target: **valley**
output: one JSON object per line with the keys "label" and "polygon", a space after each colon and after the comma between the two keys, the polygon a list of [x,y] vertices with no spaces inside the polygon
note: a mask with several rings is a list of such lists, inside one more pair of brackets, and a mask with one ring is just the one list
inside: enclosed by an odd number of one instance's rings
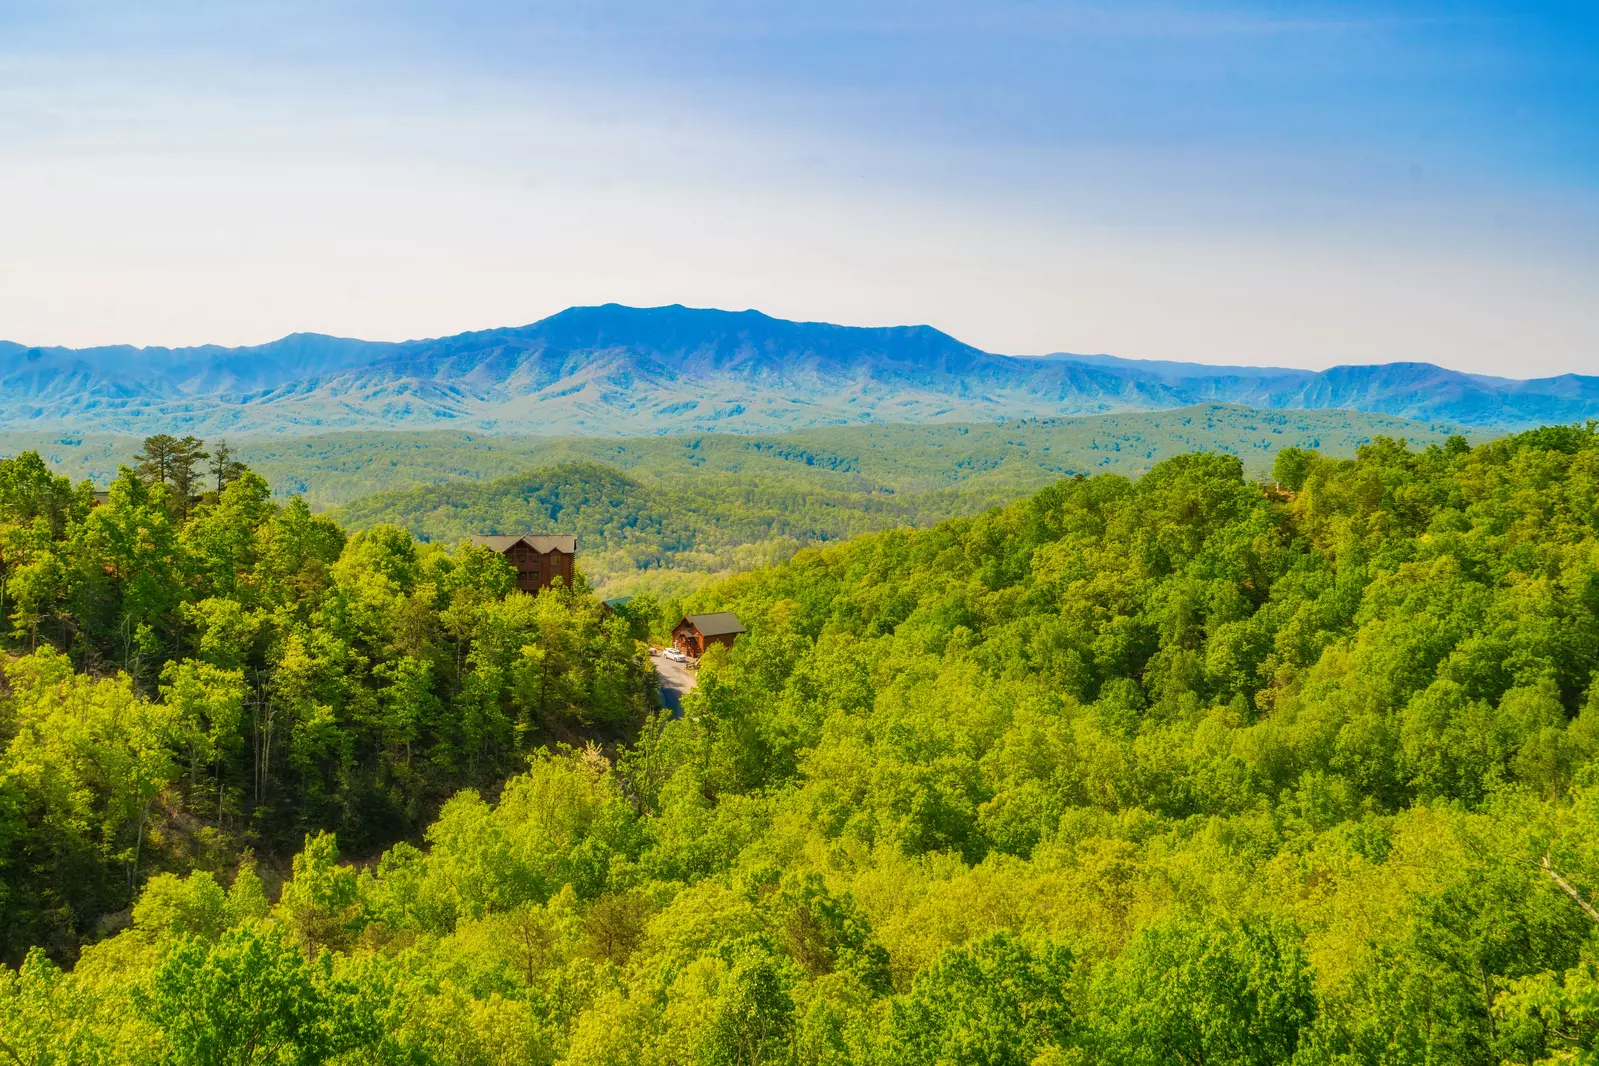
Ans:
{"label": "valley", "polygon": [[[775,435],[693,434],[625,439],[476,434],[453,431],[353,431],[297,437],[235,440],[238,455],[269,482],[278,500],[301,496],[355,530],[391,523],[424,540],[450,545],[479,532],[561,531],[581,537],[583,570],[604,594],[647,590],[670,599],[713,577],[781,561],[802,548],[880,529],[926,526],[946,518],[974,514],[1066,477],[1110,472],[1134,478],[1169,457],[1197,450],[1237,455],[1249,477],[1264,476],[1282,447],[1300,447],[1343,458],[1377,437],[1405,438],[1418,448],[1447,441],[1451,427],[1355,412],[1263,411],[1224,405],[1205,405],[1171,411],[988,423],[840,427]],[[141,441],[122,436],[0,431],[0,451],[38,450],[56,472],[105,486],[139,449]]]}
{"label": "valley", "polygon": [[324,437],[282,443],[255,465],[264,471],[289,469],[303,446],[307,456],[328,451],[294,479],[389,476],[400,469],[422,474],[422,462],[486,468],[524,457],[547,464],[494,480],[462,478],[364,496],[332,510],[351,529],[394,524],[425,540],[452,544],[474,533],[557,529],[579,536],[584,549],[581,564],[590,581],[605,595],[646,590],[670,599],[715,576],[779,562],[806,547],[881,529],[928,526],[943,519],[977,513],[1065,477],[1108,472],[1136,477],[1167,458],[1197,449],[1237,455],[1250,476],[1264,476],[1280,448],[1297,446],[1344,458],[1377,436],[1404,437],[1420,447],[1448,440],[1447,427],[1341,412],[1259,412],[1233,407],[1209,406],[1170,412],[980,425],[852,427],[775,436],[696,435],[623,441],[472,438]]}

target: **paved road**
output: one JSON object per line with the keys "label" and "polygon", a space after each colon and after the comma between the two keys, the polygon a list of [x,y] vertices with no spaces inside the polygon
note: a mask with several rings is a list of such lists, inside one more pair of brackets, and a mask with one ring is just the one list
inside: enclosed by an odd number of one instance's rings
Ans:
{"label": "paved road", "polygon": [[671,712],[670,718],[679,718],[682,714],[681,698],[696,686],[696,675],[683,664],[666,658],[658,653],[652,653],[651,658],[658,674],[661,704]]}

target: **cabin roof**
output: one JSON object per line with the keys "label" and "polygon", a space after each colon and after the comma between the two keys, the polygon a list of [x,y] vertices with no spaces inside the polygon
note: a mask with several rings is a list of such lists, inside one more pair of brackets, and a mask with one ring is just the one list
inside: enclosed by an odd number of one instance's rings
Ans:
{"label": "cabin roof", "polygon": [[744,634],[746,630],[733,611],[704,614],[686,615],[683,620],[691,625],[703,636],[714,636]]}
{"label": "cabin roof", "polygon": [[555,551],[576,555],[577,539],[574,535],[546,535],[524,534],[522,535],[476,535],[471,538],[471,543],[475,546],[482,546],[503,554],[519,543],[524,543],[540,553]]}
{"label": "cabin roof", "polygon": [[622,595],[603,600],[604,604],[614,610],[625,606],[635,598],[631,595]]}

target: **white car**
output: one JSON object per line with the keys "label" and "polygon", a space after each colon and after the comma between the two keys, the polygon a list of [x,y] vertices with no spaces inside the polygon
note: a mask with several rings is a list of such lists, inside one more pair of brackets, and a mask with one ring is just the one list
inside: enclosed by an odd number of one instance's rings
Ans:
{"label": "white car", "polygon": [[678,662],[686,663],[689,659],[685,654],[675,647],[668,647],[661,652],[665,658]]}

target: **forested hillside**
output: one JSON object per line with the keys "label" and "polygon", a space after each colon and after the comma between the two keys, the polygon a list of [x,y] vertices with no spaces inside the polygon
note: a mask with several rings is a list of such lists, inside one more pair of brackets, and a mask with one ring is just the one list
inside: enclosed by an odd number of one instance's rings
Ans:
{"label": "forested hillside", "polygon": [[[1275,412],[1212,404],[1180,411],[980,424],[854,426],[761,437],[728,433],[616,440],[434,432],[349,432],[234,442],[236,456],[269,481],[279,501],[302,495],[312,506],[338,504],[337,520],[356,530],[387,522],[444,545],[481,532],[557,531],[579,535],[585,572],[603,594],[648,590],[664,597],[679,595],[718,575],[782,561],[803,547],[842,540],[859,533],[971,515],[1076,473],[1141,474],[1161,460],[1193,450],[1238,454],[1250,476],[1267,474],[1277,450],[1296,446],[1343,458],[1377,435],[1401,436],[1420,446],[1446,440],[1450,427],[1351,412]],[[141,446],[133,437],[0,432],[0,449],[37,450],[56,471],[106,484]]]}
{"label": "forested hillside", "polygon": [[[326,461],[357,477],[433,461],[436,469],[499,461],[524,449],[563,461],[485,482],[466,478],[360,498],[333,513],[352,529],[392,523],[428,540],[452,544],[472,534],[557,530],[579,536],[583,567],[595,586],[606,592],[649,590],[666,597],[681,594],[717,575],[782,561],[800,549],[886,528],[930,525],[947,518],[974,514],[1072,474],[1111,470],[1140,474],[1165,457],[1196,449],[1240,452],[1247,473],[1265,475],[1280,448],[1312,447],[1345,457],[1381,428],[1409,432],[1421,445],[1448,439],[1441,427],[1354,415],[1343,421],[1324,416],[1212,407],[1181,412],[983,426],[883,426],[771,437],[724,435],[622,441],[441,440],[353,439],[330,444],[336,449]],[[281,453],[264,456],[268,469],[291,470],[297,454],[316,464],[318,439],[283,444]]]}
{"label": "forested hillside", "polygon": [[606,593],[650,587],[664,595],[698,586],[714,573],[744,570],[784,560],[807,545],[846,538],[858,533],[906,525],[930,525],[948,515],[993,504],[994,493],[967,494],[954,491],[924,494],[832,490],[793,480],[721,475],[668,479],[651,477],[642,482],[589,461],[540,468],[512,477],[486,482],[464,481],[367,497],[333,511],[333,518],[354,529],[391,524],[433,542],[454,544],[476,533],[563,532],[578,536],[581,566],[593,585]]}
{"label": "forested hillside", "polygon": [[416,831],[455,790],[470,784],[492,789],[549,741],[628,734],[654,705],[653,679],[624,620],[606,619],[582,585],[538,597],[509,593],[515,576],[504,558],[482,549],[443,550],[388,526],[350,535],[297,500],[274,505],[265,480],[223,457],[213,475],[199,469],[200,441],[156,437],[98,507],[87,482],[75,488],[30,453],[0,464],[0,633],[12,652],[2,662],[6,693],[0,717],[0,956],[17,961],[33,943],[66,958],[157,871],[218,868],[253,846],[267,859],[296,850],[308,829],[337,829],[348,847],[374,852]]}
{"label": "forested hillside", "polygon": [[[249,859],[196,860],[194,873],[149,878],[123,932],[94,932],[68,973],[38,952],[0,982],[0,1037],[19,1062],[881,1063],[1074,1064],[1464,1064],[1592,1061],[1599,1032],[1599,778],[1599,437],[1592,426],[1415,450],[1380,439],[1349,461],[1284,450],[1271,488],[1250,481],[1234,456],[1183,455],[1132,481],[1114,475],[1066,480],[1007,507],[926,530],[875,533],[706,587],[690,607],[737,610],[749,631],[730,652],[709,654],[680,721],[652,721],[611,759],[597,750],[540,753],[490,803],[471,790],[450,799],[418,847],[405,842],[360,868],[337,861],[342,838],[312,833],[279,895],[265,890]],[[20,658],[5,721],[69,682],[31,683],[58,659]],[[29,742],[12,741],[4,781],[17,781]]]}
{"label": "forested hillside", "polygon": [[[1445,440],[1451,426],[1352,411],[1268,411],[1210,403],[1172,411],[985,423],[845,425],[765,436],[727,432],[627,438],[540,436],[436,430],[343,431],[288,436],[231,438],[240,458],[269,481],[277,498],[302,495],[315,507],[347,503],[371,494],[463,479],[493,480],[567,462],[600,462],[640,479],[728,474],[801,480],[831,490],[915,492],[965,486],[1015,497],[1075,473],[1141,474],[1158,461],[1193,450],[1238,454],[1250,474],[1267,472],[1277,450],[1291,445],[1345,458],[1377,435],[1400,437],[1421,445]],[[36,450],[60,473],[106,485],[140,448],[142,437],[101,433],[0,430],[0,455]]]}

